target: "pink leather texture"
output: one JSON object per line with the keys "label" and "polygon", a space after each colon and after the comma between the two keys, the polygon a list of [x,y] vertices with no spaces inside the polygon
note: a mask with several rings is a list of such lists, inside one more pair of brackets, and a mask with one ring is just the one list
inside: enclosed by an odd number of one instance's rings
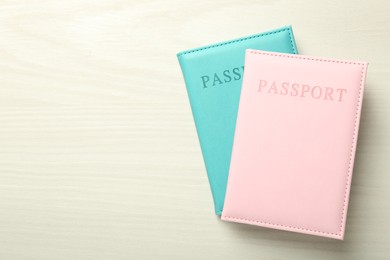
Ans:
{"label": "pink leather texture", "polygon": [[222,220],[242,223],[339,239],[344,239],[347,212],[363,95],[367,63],[260,51],[247,49],[244,75],[226,195]]}

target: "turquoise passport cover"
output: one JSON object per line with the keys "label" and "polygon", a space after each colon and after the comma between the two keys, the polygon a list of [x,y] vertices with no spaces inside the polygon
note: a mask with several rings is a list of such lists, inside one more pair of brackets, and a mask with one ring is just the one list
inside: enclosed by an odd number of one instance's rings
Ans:
{"label": "turquoise passport cover", "polygon": [[238,107],[240,96],[242,79],[244,68],[245,49],[252,49],[297,54],[292,27],[288,26],[262,33],[181,52],[177,54],[184,78],[198,135],[214,201],[215,211],[217,215],[221,214],[223,207],[230,163]]}

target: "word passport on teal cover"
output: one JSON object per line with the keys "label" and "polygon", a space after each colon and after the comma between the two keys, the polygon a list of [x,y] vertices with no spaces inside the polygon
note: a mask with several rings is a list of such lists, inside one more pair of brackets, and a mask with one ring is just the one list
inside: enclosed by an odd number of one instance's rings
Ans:
{"label": "word passport on teal cover", "polygon": [[244,67],[245,49],[251,49],[296,54],[297,52],[291,25],[281,28],[254,35],[189,50],[181,52],[177,54],[184,78],[196,127],[213,197],[216,215],[221,215],[224,203],[226,189],[237,115]]}

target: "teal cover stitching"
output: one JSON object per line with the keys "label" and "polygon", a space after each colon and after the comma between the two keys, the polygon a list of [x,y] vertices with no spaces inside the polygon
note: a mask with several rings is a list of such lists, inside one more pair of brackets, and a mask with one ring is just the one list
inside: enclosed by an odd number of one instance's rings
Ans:
{"label": "teal cover stitching", "polygon": [[291,26],[287,26],[287,27],[280,29],[272,31],[262,33],[245,37],[232,40],[215,44],[210,45],[193,49],[177,53],[177,57],[191,53],[202,51],[208,49],[222,46],[252,39],[269,35],[276,34],[281,32],[288,31],[292,48],[295,54],[297,53],[296,47],[294,43],[293,37],[291,31],[292,31]]}

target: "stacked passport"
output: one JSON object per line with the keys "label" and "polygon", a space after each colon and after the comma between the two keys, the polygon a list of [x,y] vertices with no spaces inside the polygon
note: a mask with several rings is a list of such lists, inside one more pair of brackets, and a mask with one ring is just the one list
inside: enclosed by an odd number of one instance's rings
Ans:
{"label": "stacked passport", "polygon": [[344,234],[353,167],[357,141],[367,63],[298,55],[292,30],[289,26],[271,31],[186,51],[177,54],[183,74],[212,192],[216,213],[223,220],[334,238],[343,240]]}

